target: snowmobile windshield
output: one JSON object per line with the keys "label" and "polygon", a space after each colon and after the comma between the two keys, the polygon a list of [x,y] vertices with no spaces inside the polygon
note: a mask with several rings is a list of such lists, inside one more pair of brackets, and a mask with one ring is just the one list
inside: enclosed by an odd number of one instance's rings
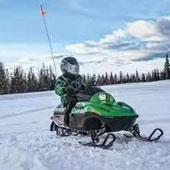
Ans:
{"label": "snowmobile windshield", "polygon": [[114,97],[108,93],[104,92],[99,92],[101,93],[96,93],[91,99],[90,101],[93,103],[101,103],[109,105],[112,105],[115,101]]}
{"label": "snowmobile windshield", "polygon": [[97,87],[92,86],[88,86],[90,87],[87,87],[83,90],[78,93],[77,96],[78,97],[78,101],[90,101],[91,97],[95,94],[100,92],[104,92],[105,91]]}

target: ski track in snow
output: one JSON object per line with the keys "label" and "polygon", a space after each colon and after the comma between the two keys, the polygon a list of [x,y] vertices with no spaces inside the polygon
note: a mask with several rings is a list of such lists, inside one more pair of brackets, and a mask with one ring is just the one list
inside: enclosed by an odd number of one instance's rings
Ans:
{"label": "ski track in snow", "polygon": [[69,169],[78,170],[124,170],[128,169],[133,170],[169,170],[170,168],[170,115],[170,81],[159,81],[161,82],[129,84],[102,87],[114,96],[117,101],[123,101],[133,106],[139,115],[138,122],[141,128],[141,132],[147,135],[156,127],[162,128],[164,131],[164,135],[160,141],[156,143],[148,143],[136,140],[137,139],[129,139],[125,137],[120,133],[117,134],[117,139],[115,142],[113,147],[108,150],[104,150],[97,148],[86,147],[79,144],[78,141],[89,141],[89,138],[79,136],[63,137],[62,138],[56,137],[55,133],[49,131],[50,117],[55,107],[59,102],[59,98],[52,92],[20,94],[0,96],[0,170],[61,170],[59,169],[65,170]]}
{"label": "ski track in snow", "polygon": [[32,113],[41,111],[45,110],[49,110],[49,109],[54,107],[55,106],[50,106],[48,107],[44,107],[36,109],[33,109],[25,111],[18,113],[11,113],[7,115],[1,116],[0,115],[0,119],[5,119],[5,118],[19,116],[25,114],[23,115],[28,114],[32,114]]}

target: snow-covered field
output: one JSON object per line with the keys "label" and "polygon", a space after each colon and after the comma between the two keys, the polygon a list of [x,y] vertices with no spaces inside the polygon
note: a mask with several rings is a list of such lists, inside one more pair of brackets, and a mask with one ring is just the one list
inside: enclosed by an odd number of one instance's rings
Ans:
{"label": "snow-covered field", "polygon": [[0,170],[53,170],[64,170],[68,169],[79,170],[114,170],[118,169],[129,170],[169,170],[170,168],[170,87],[170,81],[162,81],[158,82],[109,86],[102,87],[107,91],[113,95],[118,100],[124,101],[133,106],[140,116],[138,122],[140,125],[142,133],[148,134],[153,128],[158,127],[162,128],[164,131],[164,135],[158,143],[149,143],[138,141],[135,139],[126,139],[123,136],[119,135],[113,147],[109,150],[104,150],[97,148],[84,147],[77,142],[79,141],[89,140],[79,136],[64,137],[60,138],[55,136],[55,133],[49,131],[50,117],[55,107],[59,102],[59,98],[52,92],[48,92],[23,94],[0,96]]}

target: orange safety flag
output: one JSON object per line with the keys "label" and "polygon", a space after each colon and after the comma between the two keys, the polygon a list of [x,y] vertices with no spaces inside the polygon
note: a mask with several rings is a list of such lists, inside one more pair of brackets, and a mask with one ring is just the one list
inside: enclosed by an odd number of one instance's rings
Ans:
{"label": "orange safety flag", "polygon": [[45,12],[42,6],[41,4],[41,14],[42,16],[46,16],[47,14],[46,10]]}

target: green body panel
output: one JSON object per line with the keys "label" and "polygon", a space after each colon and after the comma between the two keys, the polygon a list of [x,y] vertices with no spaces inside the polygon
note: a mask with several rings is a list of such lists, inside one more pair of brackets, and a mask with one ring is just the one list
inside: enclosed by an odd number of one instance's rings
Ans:
{"label": "green body panel", "polygon": [[104,118],[108,118],[123,117],[138,117],[138,116],[134,110],[133,108],[126,104],[121,102],[116,102],[115,100],[110,94],[106,93],[98,93],[93,96],[92,97],[90,101],[86,102],[78,102],[74,108],[72,110],[71,114],[83,114],[88,113],[86,114],[93,113],[94,113]]}

